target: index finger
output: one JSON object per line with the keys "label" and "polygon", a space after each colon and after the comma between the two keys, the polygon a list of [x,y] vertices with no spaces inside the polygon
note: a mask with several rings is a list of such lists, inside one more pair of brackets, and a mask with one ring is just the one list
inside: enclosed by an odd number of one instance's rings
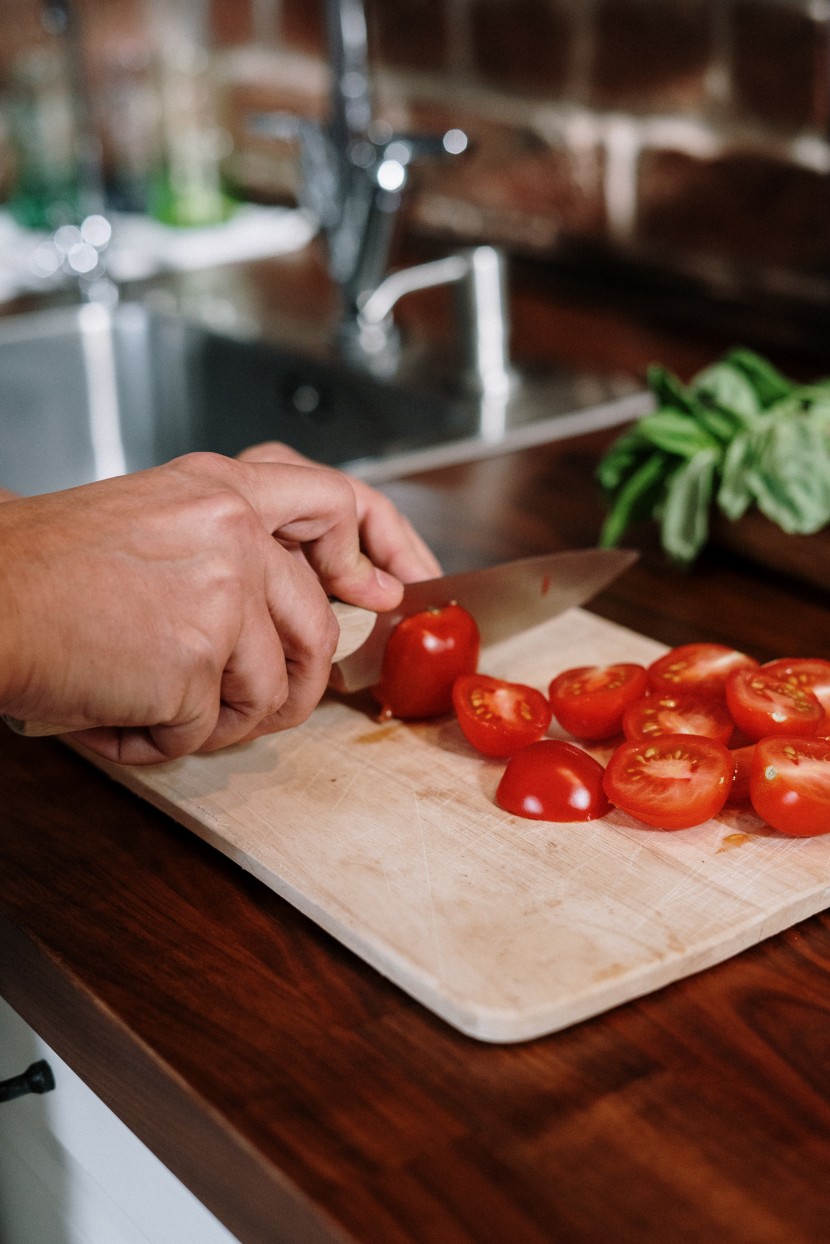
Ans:
{"label": "index finger", "polygon": [[199,469],[203,459],[206,472],[219,476],[247,501],[267,530],[276,538],[301,545],[309,562],[328,594],[337,596],[345,601],[378,611],[394,608],[402,595],[402,585],[399,579],[373,564],[361,550],[358,518],[354,493],[347,479],[339,472],[330,468],[289,463],[253,462],[226,459],[213,455],[194,455],[179,461],[183,470]]}

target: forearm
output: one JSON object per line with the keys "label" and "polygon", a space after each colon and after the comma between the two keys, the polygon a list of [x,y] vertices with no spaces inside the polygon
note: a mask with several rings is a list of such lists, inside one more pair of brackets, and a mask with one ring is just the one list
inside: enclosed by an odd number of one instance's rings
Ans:
{"label": "forearm", "polygon": [[17,499],[18,495],[11,491],[0,487],[0,502],[8,501]]}
{"label": "forearm", "polygon": [[[0,521],[0,712],[11,711],[21,687],[25,686],[28,676],[25,666],[27,660],[22,641],[27,625],[21,617],[19,591],[29,558],[26,551],[26,544],[16,523],[7,521],[13,516],[11,506],[8,513],[4,512]],[[18,499],[10,493],[0,489],[0,502],[12,502]]]}

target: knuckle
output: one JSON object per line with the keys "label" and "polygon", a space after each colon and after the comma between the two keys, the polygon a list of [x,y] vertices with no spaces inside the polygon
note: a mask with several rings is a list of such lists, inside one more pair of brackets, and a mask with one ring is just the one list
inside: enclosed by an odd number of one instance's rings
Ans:
{"label": "knuckle", "polygon": [[183,668],[186,673],[186,685],[192,695],[195,689],[214,686],[220,676],[223,657],[215,635],[200,626],[181,627],[178,639],[180,659]]}
{"label": "knuckle", "polygon": [[336,618],[326,598],[319,612],[313,643],[313,652],[330,664],[337,646],[340,635],[340,629]]}
{"label": "knuckle", "polygon": [[227,468],[228,459],[223,455],[210,451],[198,450],[183,454],[171,460],[168,464],[170,468],[188,472],[192,474],[202,474],[215,475],[220,472],[224,473]]}

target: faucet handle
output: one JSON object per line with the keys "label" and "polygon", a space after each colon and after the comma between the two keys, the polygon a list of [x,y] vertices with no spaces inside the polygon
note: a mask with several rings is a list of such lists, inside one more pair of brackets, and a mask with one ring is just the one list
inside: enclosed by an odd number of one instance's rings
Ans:
{"label": "faucet handle", "polygon": [[384,154],[390,156],[396,154],[399,145],[408,152],[408,159],[427,157],[431,158],[451,156],[462,154],[468,147],[469,141],[465,132],[458,128],[452,128],[441,134],[399,134],[391,136],[383,145]]}
{"label": "faucet handle", "polygon": [[467,136],[461,129],[453,128],[442,134],[421,135],[395,134],[377,145],[378,157],[374,172],[377,183],[387,189],[386,181],[397,181],[396,189],[405,184],[407,168],[414,160],[442,158],[462,154],[469,145]]}

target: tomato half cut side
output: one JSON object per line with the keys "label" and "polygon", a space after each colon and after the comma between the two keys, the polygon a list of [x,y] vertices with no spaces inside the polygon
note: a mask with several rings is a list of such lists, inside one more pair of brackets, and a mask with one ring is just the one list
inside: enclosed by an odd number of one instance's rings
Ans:
{"label": "tomato half cut side", "polygon": [[509,760],[496,791],[496,802],[501,809],[517,816],[560,823],[586,822],[602,816],[609,811],[609,804],[603,790],[603,767],[598,761],[576,745],[563,740],[543,739],[518,750]]}
{"label": "tomato half cut side", "polygon": [[541,739],[547,730],[551,720],[550,704],[542,692],[535,688],[482,674],[462,675],[454,683],[452,695],[454,709],[461,729],[470,744],[484,755],[495,758],[503,758],[511,755],[521,747]]}
{"label": "tomato half cut side", "polygon": [[697,642],[674,647],[648,667],[648,687],[658,693],[673,692],[677,694],[695,692],[710,695],[723,694],[726,679],[734,670],[757,668],[759,663],[756,659],[734,648],[713,642]]}
{"label": "tomato half cut side", "polygon": [[824,737],[830,736],[830,661],[819,658],[780,658],[764,664],[761,668],[764,672],[772,672],[780,675],[787,681],[794,681],[800,686],[813,692],[824,710],[824,720],[819,723],[816,733]]}
{"label": "tomato half cut side", "polygon": [[830,740],[776,737],[762,739],[756,744],[750,778],[750,798],[756,813],[775,830],[787,835],[799,837],[817,836],[830,832]]}
{"label": "tomato half cut side", "polygon": [[689,828],[707,821],[722,809],[730,792],[734,769],[733,759],[727,748],[716,740],[690,735],[665,735],[652,741],[625,741],[611,755],[605,772],[604,789],[612,804],[651,827],[668,830]]}
{"label": "tomato half cut side", "polygon": [[726,702],[734,722],[750,740],[756,741],[769,735],[794,735],[813,736],[824,717],[824,712],[813,692],[776,672],[757,670],[736,670],[726,682]]}
{"label": "tomato half cut side", "polygon": [[641,741],[675,733],[699,735],[728,743],[734,732],[734,722],[723,700],[712,696],[665,693],[641,697],[625,710],[622,725],[624,735],[628,739]]}
{"label": "tomato half cut side", "polygon": [[392,631],[387,641],[382,664],[381,677],[373,692],[381,707],[381,716],[407,720],[428,719],[452,712],[452,687],[458,676],[475,672],[479,660],[480,636],[476,622],[470,613],[454,601],[445,606],[424,610],[402,619]]}
{"label": "tomato half cut side", "polygon": [[646,693],[646,670],[642,665],[630,663],[577,667],[565,670],[552,680],[549,686],[549,696],[553,715],[564,730],[580,740],[600,740],[610,738],[620,733],[624,711],[628,705]]}

